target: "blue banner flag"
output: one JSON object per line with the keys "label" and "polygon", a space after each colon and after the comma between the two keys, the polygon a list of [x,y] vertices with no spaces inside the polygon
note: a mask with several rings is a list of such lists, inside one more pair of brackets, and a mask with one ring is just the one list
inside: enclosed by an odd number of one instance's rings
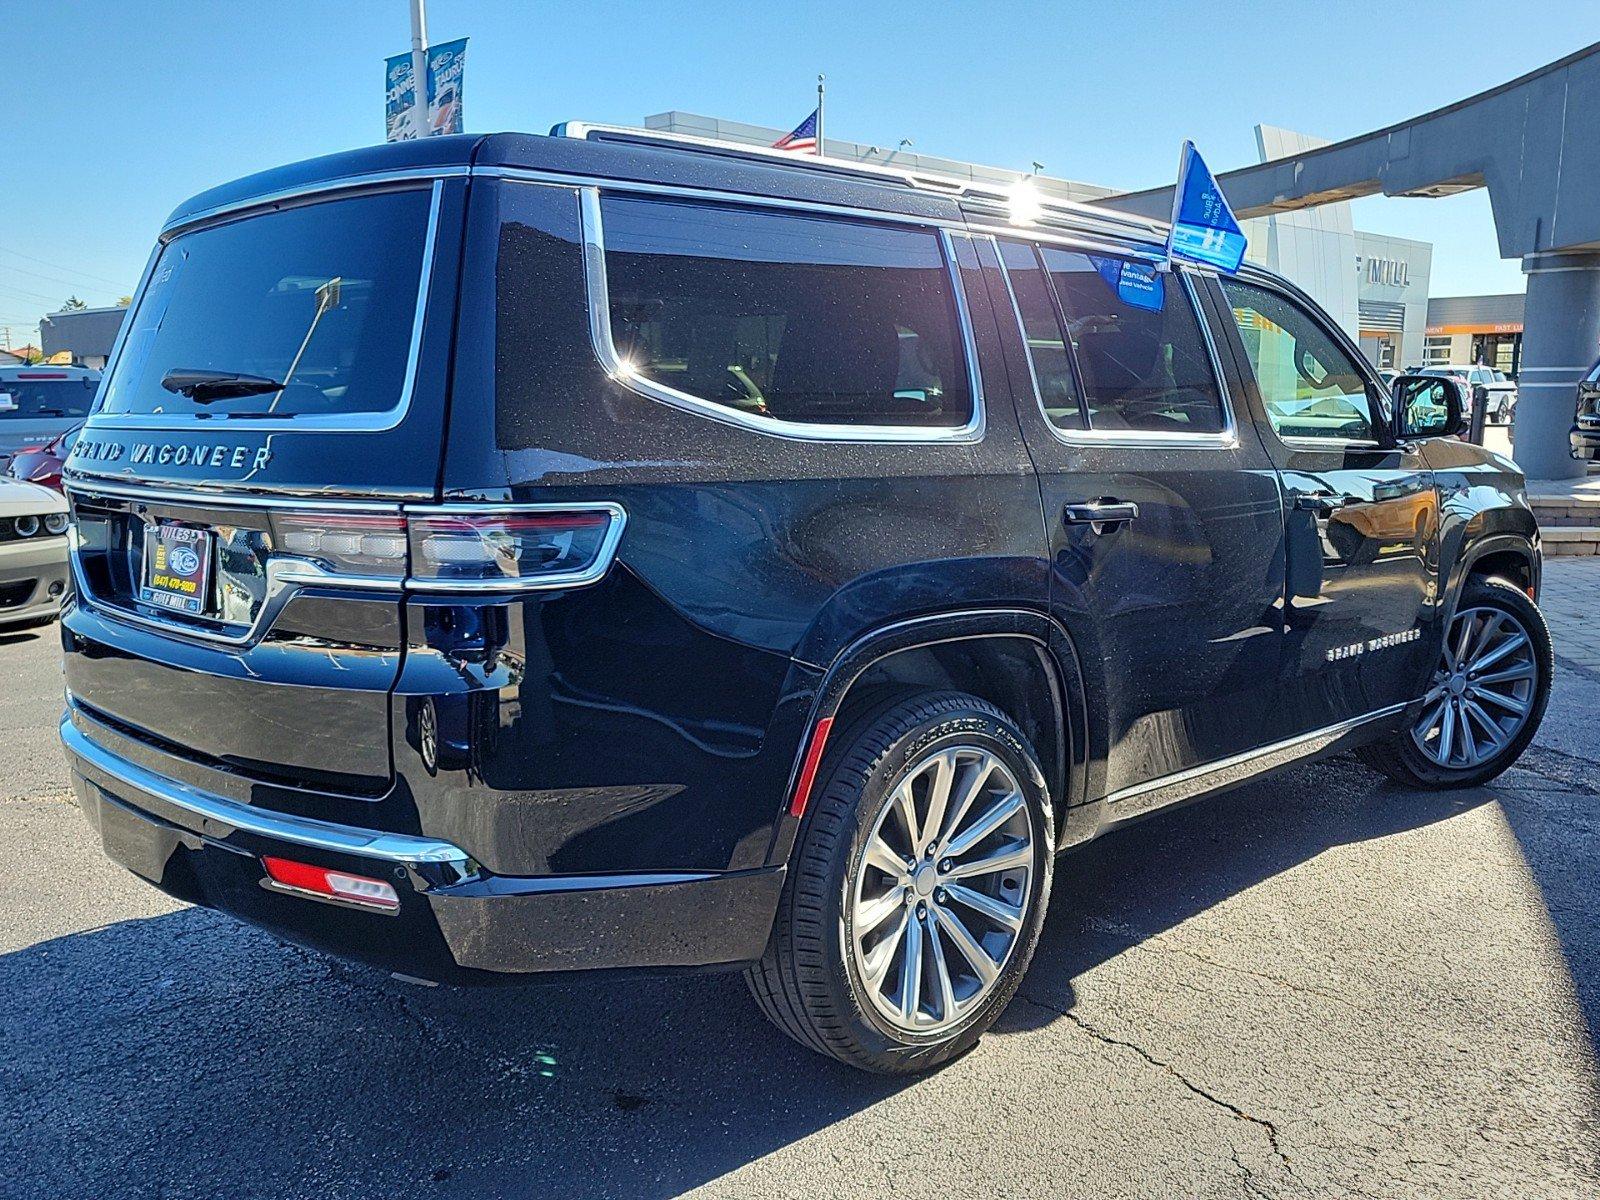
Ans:
{"label": "blue banner flag", "polygon": [[463,130],[462,91],[466,37],[451,42],[432,45],[428,48],[427,63],[430,135],[460,134]]}
{"label": "blue banner flag", "polygon": [[1231,274],[1240,268],[1248,242],[1219,187],[1192,142],[1185,141],[1174,199],[1172,222],[1167,244],[1168,257],[1211,266]]}
{"label": "blue banner flag", "polygon": [[415,85],[411,54],[407,53],[386,58],[386,141],[409,140],[417,137],[461,133],[463,129],[462,91],[466,38],[430,46],[426,51],[427,127],[419,131],[415,127]]}

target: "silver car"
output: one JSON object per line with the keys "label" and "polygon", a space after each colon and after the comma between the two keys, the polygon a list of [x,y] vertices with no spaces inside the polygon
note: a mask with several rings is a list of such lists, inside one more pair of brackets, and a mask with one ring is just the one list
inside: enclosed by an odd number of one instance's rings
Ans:
{"label": "silver car", "polygon": [[48,488],[10,478],[0,478],[0,630],[47,623],[58,615],[66,587],[68,510],[64,496]]}
{"label": "silver car", "polygon": [[89,413],[101,379],[100,372],[85,367],[36,365],[0,367],[0,469],[23,446],[45,444],[82,423]]}

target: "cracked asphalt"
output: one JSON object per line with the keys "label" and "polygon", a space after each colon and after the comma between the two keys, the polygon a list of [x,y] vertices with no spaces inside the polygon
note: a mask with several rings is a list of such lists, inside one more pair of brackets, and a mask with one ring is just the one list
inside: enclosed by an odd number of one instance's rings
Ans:
{"label": "cracked asphalt", "polygon": [[[571,1197],[951,1195],[1145,1197],[1592,1197],[1600,1193],[1600,884],[1600,665],[1558,626],[1559,680],[1546,726],[1521,765],[1488,788],[1439,796],[1400,790],[1344,757],[1292,771],[1122,831],[1062,859],[1044,939],[1019,996],[977,1051],[932,1077],[908,1082],[872,1079],[803,1052],[761,1022],[735,976],[480,992],[423,989],[294,948],[215,914],[175,904],[105,861],[69,798],[54,733],[60,685],[53,631],[0,640],[0,1197]],[[1548,565],[1549,608],[1600,584],[1600,560]]]}

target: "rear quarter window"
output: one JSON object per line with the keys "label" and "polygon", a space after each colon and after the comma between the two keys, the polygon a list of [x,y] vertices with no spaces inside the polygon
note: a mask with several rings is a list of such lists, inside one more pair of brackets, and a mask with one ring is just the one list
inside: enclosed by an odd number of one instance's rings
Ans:
{"label": "rear quarter window", "polygon": [[609,195],[601,203],[610,338],[628,371],[678,395],[743,414],[798,425],[964,427],[975,411],[962,350],[953,286],[939,238],[933,231],[807,214]]}

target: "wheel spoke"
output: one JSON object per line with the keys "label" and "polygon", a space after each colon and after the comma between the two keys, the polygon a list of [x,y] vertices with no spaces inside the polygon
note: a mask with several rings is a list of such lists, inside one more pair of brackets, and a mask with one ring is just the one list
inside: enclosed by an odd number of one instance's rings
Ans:
{"label": "wheel spoke", "polygon": [[904,909],[906,889],[904,886],[896,886],[888,892],[858,905],[856,911],[856,931],[859,937],[869,934],[898,909]]}
{"label": "wheel spoke", "polygon": [[957,859],[998,829],[1023,808],[1024,802],[1020,794],[1014,791],[1008,793],[969,826],[949,841],[945,848],[944,855]]}
{"label": "wheel spoke", "polygon": [[1473,613],[1468,613],[1463,620],[1460,629],[1457,633],[1453,658],[1458,664],[1468,660],[1468,648],[1474,643],[1477,621],[1477,616]]}
{"label": "wheel spoke", "polygon": [[994,773],[997,764],[993,759],[986,757],[968,770],[947,810],[945,826],[940,833],[941,845],[947,843],[951,836],[960,826],[972,805]]}
{"label": "wheel spoke", "polygon": [[1447,701],[1444,707],[1437,746],[1438,761],[1447,766],[1450,765],[1455,742],[1454,731],[1454,705]]}
{"label": "wheel spoke", "polygon": [[998,967],[988,953],[973,937],[965,925],[953,912],[943,906],[935,906],[934,910],[940,925],[986,987],[998,976]]}
{"label": "wheel spoke", "polygon": [[924,918],[924,940],[930,952],[934,964],[936,981],[938,989],[941,1021],[948,1021],[954,1016],[957,1005],[952,981],[941,942],[937,932],[937,918],[931,909]]}
{"label": "wheel spoke", "polygon": [[1518,631],[1508,637],[1492,650],[1488,651],[1471,664],[1473,669],[1480,672],[1514,652],[1528,645],[1528,638]]}
{"label": "wheel spoke", "polygon": [[948,896],[1013,931],[1022,926],[1023,914],[1021,907],[1008,904],[993,897],[958,884],[953,884],[947,887]]}
{"label": "wheel spoke", "polygon": [[1476,720],[1487,736],[1493,749],[1497,749],[1506,739],[1505,730],[1475,700],[1468,698],[1463,705],[1465,715]]}
{"label": "wheel spoke", "polygon": [[957,759],[954,750],[939,755],[933,760],[932,769],[933,777],[930,782],[927,811],[921,827],[921,836],[914,845],[914,857],[920,859],[927,848],[938,836],[942,828],[957,766]]}
{"label": "wheel spoke", "polygon": [[1031,865],[1033,856],[1031,844],[1025,840],[1005,847],[983,858],[962,862],[955,862],[942,876],[947,880],[971,878]]}
{"label": "wheel spoke", "polygon": [[898,880],[906,874],[908,863],[886,843],[880,834],[875,833],[868,842],[865,853],[867,864]]}
{"label": "wheel spoke", "polygon": [[1500,629],[1504,621],[1503,615],[1496,613],[1485,613],[1481,626],[1469,649],[1463,657],[1463,661],[1470,664],[1487,649],[1494,636]]}
{"label": "wheel spoke", "polygon": [[1519,716],[1526,714],[1530,708],[1529,703],[1518,698],[1489,689],[1481,689],[1475,693],[1475,699],[1484,700],[1491,702]]}
{"label": "wheel spoke", "polygon": [[915,802],[911,787],[912,778],[909,777],[898,786],[894,796],[894,806],[899,816],[908,840],[907,844],[912,847],[914,852],[920,843],[920,830],[915,809]]}
{"label": "wheel spoke", "polygon": [[903,907],[899,924],[865,955],[863,966],[867,982],[876,990],[881,983],[895,959],[911,917],[910,910]]}
{"label": "wheel spoke", "polygon": [[1453,713],[1459,729],[1460,741],[1465,762],[1470,765],[1476,762],[1479,758],[1477,744],[1464,710],[1464,705],[1458,703],[1453,708]]}
{"label": "wheel spoke", "polygon": [[1525,662],[1487,674],[1479,674],[1474,682],[1479,690],[1499,684],[1535,679],[1535,669],[1532,663]]}
{"label": "wheel spoke", "polygon": [[1424,741],[1440,722],[1445,711],[1449,705],[1448,698],[1441,698],[1437,704],[1431,710],[1425,711],[1422,717],[1415,725],[1413,731],[1419,742]]}
{"label": "wheel spoke", "polygon": [[902,1018],[908,1023],[913,1022],[920,1007],[922,980],[922,950],[923,926],[921,921],[912,919],[907,922],[904,938],[904,954],[898,1005]]}

